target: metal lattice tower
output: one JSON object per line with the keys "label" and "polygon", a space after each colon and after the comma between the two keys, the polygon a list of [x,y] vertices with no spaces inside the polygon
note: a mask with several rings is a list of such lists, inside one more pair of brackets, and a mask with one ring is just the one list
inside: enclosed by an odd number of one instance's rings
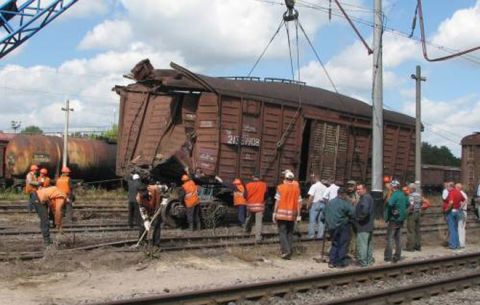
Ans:
{"label": "metal lattice tower", "polygon": [[0,58],[2,58],[19,46],[68,9],[79,0],[0,0],[0,35],[1,39],[0,46]]}

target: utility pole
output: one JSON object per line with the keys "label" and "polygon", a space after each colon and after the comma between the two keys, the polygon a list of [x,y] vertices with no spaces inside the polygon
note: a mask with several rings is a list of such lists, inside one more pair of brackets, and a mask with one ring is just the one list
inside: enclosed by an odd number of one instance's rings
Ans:
{"label": "utility pole", "polygon": [[383,213],[383,70],[382,47],[383,23],[382,0],[374,0],[374,18],[373,53],[373,64],[372,113],[372,135],[373,139],[372,152],[372,194],[375,204],[375,214],[376,218],[382,217]]}
{"label": "utility pole", "polygon": [[68,154],[67,155],[68,149],[68,137],[69,119],[69,115],[70,111],[74,111],[74,109],[70,107],[70,103],[68,99],[66,101],[65,107],[62,107],[61,110],[66,112],[65,113],[65,117],[64,136],[63,155],[62,165],[63,167],[67,166],[67,162]]}
{"label": "utility pole", "polygon": [[422,148],[421,135],[422,128],[421,123],[421,82],[427,79],[421,75],[421,66],[417,64],[416,69],[416,74],[412,74],[410,77],[416,81],[416,138],[415,136],[416,141],[415,164],[415,181],[420,192],[421,188],[421,146]]}

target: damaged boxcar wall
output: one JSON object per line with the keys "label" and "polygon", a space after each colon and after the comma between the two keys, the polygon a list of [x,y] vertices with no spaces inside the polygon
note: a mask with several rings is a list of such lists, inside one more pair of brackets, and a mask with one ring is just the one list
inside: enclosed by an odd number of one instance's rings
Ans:
{"label": "damaged boxcar wall", "polygon": [[[233,91],[245,88],[243,81],[222,80],[218,85],[232,85],[231,94],[224,94],[201,88],[196,83],[170,71],[158,70],[159,75],[147,81],[140,81],[129,86],[116,88],[121,97],[119,130],[120,134],[117,156],[117,174],[124,176],[135,166],[151,169],[157,178],[176,181],[186,168],[198,174],[202,173],[207,176],[219,176],[226,182],[230,182],[236,177],[248,180],[254,172],[261,174],[269,185],[273,186],[281,181],[281,172],[291,168],[300,180],[308,180],[311,173],[317,174],[320,178],[343,182],[350,179],[370,183],[371,169],[371,123],[364,105],[361,101],[345,103],[344,111],[329,109],[333,99],[342,104],[341,98],[331,97],[331,93],[310,87],[310,103],[298,104],[293,100],[285,101],[277,97],[268,96],[268,91],[256,97],[248,92]],[[409,119],[401,118],[396,113],[388,113],[393,121],[386,120],[384,132],[384,174],[405,181],[412,181],[414,176],[415,126]],[[263,83],[250,84],[255,90],[270,88],[271,84]],[[285,90],[292,86],[285,84]],[[362,107],[361,115],[356,113]]]}

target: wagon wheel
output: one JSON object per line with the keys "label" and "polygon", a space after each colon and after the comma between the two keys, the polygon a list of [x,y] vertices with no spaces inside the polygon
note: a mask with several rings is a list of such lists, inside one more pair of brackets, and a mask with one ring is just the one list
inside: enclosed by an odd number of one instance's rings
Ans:
{"label": "wagon wheel", "polygon": [[161,215],[162,221],[164,226],[167,226],[173,228],[177,228],[181,226],[185,223],[185,216],[184,209],[181,208],[182,206],[181,202],[177,200],[172,200],[164,207],[162,207]]}
{"label": "wagon wheel", "polygon": [[206,204],[206,205],[202,210],[202,220],[205,228],[214,229],[225,222],[227,210],[225,206],[220,202],[211,202]]}

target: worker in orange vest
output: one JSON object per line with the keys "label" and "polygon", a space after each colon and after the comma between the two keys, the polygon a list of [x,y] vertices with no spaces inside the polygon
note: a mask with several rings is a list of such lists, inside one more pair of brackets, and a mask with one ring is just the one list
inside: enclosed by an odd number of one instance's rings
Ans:
{"label": "worker in orange vest", "polygon": [[38,177],[37,179],[38,166],[36,165],[31,165],[30,170],[26,177],[25,193],[29,195],[29,200],[28,209],[31,213],[34,209],[32,194],[38,189]]}
{"label": "worker in orange vest", "polygon": [[246,185],[247,197],[247,217],[245,223],[245,232],[250,233],[252,228],[253,223],[255,220],[255,240],[259,243],[262,239],[262,225],[264,212],[265,208],[265,204],[266,194],[268,190],[267,184],[261,180],[259,174],[255,174],[251,176],[253,180]]}
{"label": "worker in orange vest", "polygon": [[155,246],[160,246],[161,226],[161,217],[157,216],[154,220],[153,217],[160,207],[160,197],[161,199],[160,193],[159,186],[153,184],[146,186],[142,185],[138,188],[138,192],[136,198],[139,208],[139,213],[142,220],[143,218],[143,225],[139,220],[138,224],[139,230],[139,238],[141,238],[145,230],[149,231],[153,228],[152,237],[152,244]]}
{"label": "worker in orange vest", "polygon": [[66,207],[66,219],[68,222],[72,222],[73,218],[73,202],[74,200],[73,189],[70,177],[71,170],[66,166],[64,166],[61,171],[61,175],[56,181],[56,186],[67,195],[65,207]]}
{"label": "worker in orange vest", "polygon": [[197,186],[194,181],[190,179],[188,175],[184,174],[181,178],[183,183],[182,187],[185,194],[184,199],[185,205],[187,209],[187,219],[189,226],[189,228],[192,232],[194,229],[200,230],[201,226],[200,221],[200,208],[199,203],[200,203]]}
{"label": "worker in orange vest", "polygon": [[66,198],[66,194],[57,187],[53,186],[42,188],[34,192],[32,196],[35,209],[40,219],[40,225],[45,245],[51,244],[49,226],[48,209],[54,211],[55,219],[55,224],[57,229],[62,230],[62,209],[65,203]]}
{"label": "worker in orange vest", "polygon": [[293,251],[293,236],[295,223],[301,220],[300,212],[302,199],[300,189],[298,184],[294,182],[294,175],[291,171],[285,174],[284,183],[278,186],[275,198],[275,204],[273,212],[273,223],[278,224],[279,237],[282,254],[281,255],[281,259],[291,259]]}
{"label": "worker in orange vest", "polygon": [[243,226],[245,222],[246,214],[246,207],[247,203],[246,196],[246,191],[245,187],[242,182],[239,178],[235,178],[233,182],[234,187],[233,198],[234,206],[237,207],[238,211],[238,219],[241,226]]}
{"label": "worker in orange vest", "polygon": [[46,168],[42,168],[40,171],[40,175],[38,178],[38,187],[41,188],[50,186],[50,182],[51,182],[49,177],[48,176],[48,171]]}

